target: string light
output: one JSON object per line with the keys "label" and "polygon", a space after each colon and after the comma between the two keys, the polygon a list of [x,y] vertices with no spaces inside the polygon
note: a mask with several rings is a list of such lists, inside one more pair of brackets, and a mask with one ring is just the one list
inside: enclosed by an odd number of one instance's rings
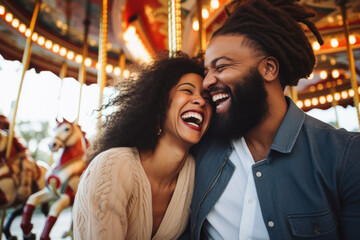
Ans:
{"label": "string light", "polygon": [[211,0],[210,4],[213,9],[218,9],[220,5],[218,0]]}
{"label": "string light", "polygon": [[340,74],[338,70],[337,69],[333,69],[335,70],[332,70],[332,77],[336,79],[337,78],[338,78]]}
{"label": "string light", "polygon": [[344,82],[340,79],[337,79],[336,82],[337,85],[342,85],[343,83]]}
{"label": "string light", "polygon": [[334,95],[334,99],[337,101],[341,99],[341,97],[339,93],[335,93]]}
{"label": "string light", "polygon": [[126,71],[125,69],[123,75],[124,77],[125,78],[129,78],[130,76],[130,71],[126,69]]}
{"label": "string light", "polygon": [[19,20],[15,18],[12,20],[12,21],[11,25],[15,28],[19,27]]}
{"label": "string light", "polygon": [[342,91],[341,93],[341,97],[344,99],[348,98],[348,92],[346,91]]}
{"label": "string light", "polygon": [[0,5],[0,15],[4,15],[5,13],[5,7],[2,5]]}
{"label": "string light", "polygon": [[26,37],[30,37],[31,33],[31,30],[30,29],[26,29],[25,34]]}
{"label": "string light", "polygon": [[90,67],[92,63],[92,60],[90,58],[86,58],[84,64],[85,62],[85,66]]}
{"label": "string light", "polygon": [[322,95],[319,99],[320,104],[325,104],[326,102],[326,98],[323,96]]}
{"label": "string light", "polygon": [[38,41],[37,41],[40,46],[43,46],[45,43],[45,38],[42,36],[41,35],[38,39]]}
{"label": "string light", "polygon": [[5,20],[8,22],[11,22],[13,18],[13,15],[11,13],[7,13],[5,16]]}
{"label": "string light", "polygon": [[32,40],[35,41],[37,41],[38,37],[38,35],[35,31],[32,36]]}
{"label": "string light", "polygon": [[311,104],[315,106],[318,105],[319,102],[317,98],[312,98],[311,103],[313,103]]}
{"label": "string light", "polygon": [[301,101],[297,101],[296,105],[300,108],[304,107],[303,106],[303,102]]}
{"label": "string light", "polygon": [[328,76],[326,71],[324,70],[320,72],[320,78],[322,79],[326,79],[327,77]]}
{"label": "string light", "polygon": [[349,92],[348,92],[350,97],[353,97],[354,95],[354,90],[352,89],[350,89]]}
{"label": "string light", "polygon": [[203,8],[202,11],[202,16],[205,20],[206,19],[209,17],[209,13],[207,9]]}
{"label": "string light", "polygon": [[330,63],[331,65],[335,65],[336,63],[336,58],[332,57],[330,59]]}
{"label": "string light", "polygon": [[333,38],[332,40],[331,38],[330,45],[334,48],[338,47],[339,43],[337,39],[335,38]]}
{"label": "string light", "polygon": [[111,73],[113,69],[113,66],[109,64],[106,66],[106,71],[107,73]]}
{"label": "string light", "polygon": [[304,102],[304,104],[306,107],[310,107],[311,105],[311,100],[310,99],[306,99]]}
{"label": "string light", "polygon": [[61,46],[59,53],[61,56],[65,56],[67,52],[66,48],[62,47]]}
{"label": "string light", "polygon": [[318,42],[314,42],[312,45],[314,51],[318,51],[320,48],[321,47],[319,43]]}
{"label": "string light", "polygon": [[19,30],[21,33],[25,33],[26,29],[26,28],[25,24],[20,24],[19,29]]}
{"label": "string light", "polygon": [[58,44],[54,44],[52,48],[52,50],[54,53],[58,53],[60,50],[60,46]]}
{"label": "string light", "polygon": [[70,60],[74,59],[74,52],[72,51],[68,51],[67,56],[68,59]]}
{"label": "string light", "polygon": [[47,49],[51,49],[53,45],[51,40],[47,40],[46,39],[45,46]]}
{"label": "string light", "polygon": [[349,38],[349,43],[352,44],[352,45],[356,43],[356,37],[354,35],[350,35]]}
{"label": "string light", "polygon": [[121,69],[119,67],[115,67],[114,70],[114,74],[118,76],[120,76],[121,73]]}
{"label": "string light", "polygon": [[75,58],[75,62],[80,64],[82,61],[83,57],[81,55],[77,55]]}
{"label": "string light", "polygon": [[333,101],[333,96],[329,94],[326,96],[327,101],[330,103],[334,102]]}
{"label": "string light", "polygon": [[198,31],[199,29],[199,24],[198,20],[194,20],[192,26],[192,27],[194,31]]}

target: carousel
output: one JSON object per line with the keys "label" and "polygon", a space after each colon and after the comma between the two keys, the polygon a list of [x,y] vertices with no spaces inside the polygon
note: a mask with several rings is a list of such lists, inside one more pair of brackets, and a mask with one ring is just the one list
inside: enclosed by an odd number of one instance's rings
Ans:
{"label": "carousel", "polygon": [[[17,229],[20,234],[25,229],[30,231],[37,222],[31,221],[36,207],[40,206],[45,220],[40,232],[32,234],[32,239],[49,239],[56,230],[56,223],[62,211],[72,205],[81,173],[86,167],[87,150],[91,141],[86,133],[84,109],[90,109],[92,116],[91,128],[95,134],[99,129],[103,113],[97,110],[104,101],[107,89],[125,78],[136,77],[138,69],[151,62],[155,56],[165,51],[171,54],[180,50],[192,56],[204,51],[213,32],[219,28],[226,18],[226,6],[232,1],[228,0],[85,0],[0,0],[0,53],[2,61],[16,61],[21,62],[15,75],[16,80],[8,79],[0,81],[0,92],[10,92],[10,81],[15,81],[17,86],[13,99],[5,101],[9,106],[0,106],[0,149],[1,153],[0,200],[3,238],[12,239],[23,238],[10,230]],[[333,113],[335,117],[334,126],[339,127],[337,108],[351,108],[353,113],[351,117],[356,126],[353,130],[358,131],[360,123],[359,101],[360,55],[360,3],[356,0],[301,0],[300,3],[316,15],[313,19],[325,42],[321,47],[306,28],[309,39],[312,44],[317,60],[316,68],[308,79],[301,79],[298,86],[284,89],[286,92],[303,111],[334,109]],[[47,140],[49,159],[36,159],[16,131],[18,122],[22,117],[25,101],[20,100],[24,91],[28,91],[32,84],[28,76],[30,71],[40,74],[46,72],[56,79],[60,95],[54,101],[76,95],[71,101],[74,106],[73,115],[68,117],[60,111],[59,103],[51,109],[40,109],[50,112],[53,128],[53,138]],[[64,88],[63,82],[70,80],[76,84],[76,90],[71,94]],[[0,71],[0,79],[5,77],[1,73],[8,71],[3,66]],[[64,238],[71,238],[71,229],[64,234]],[[49,90],[44,87],[38,91],[39,95]],[[91,94],[87,94],[88,88],[96,89]],[[72,219],[67,225],[70,229]],[[51,101],[45,98],[42,102]]]}

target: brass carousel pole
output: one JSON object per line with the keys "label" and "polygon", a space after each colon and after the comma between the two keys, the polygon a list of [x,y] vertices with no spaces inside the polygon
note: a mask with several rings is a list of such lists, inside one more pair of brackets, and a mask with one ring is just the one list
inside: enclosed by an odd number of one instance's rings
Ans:
{"label": "brass carousel pole", "polygon": [[99,42],[99,49],[98,60],[99,68],[97,76],[97,81],[99,85],[99,109],[98,124],[97,128],[98,130],[98,134],[101,130],[102,119],[101,121],[102,114],[101,107],[102,107],[103,95],[103,90],[105,87],[106,79],[106,75],[107,53],[107,19],[108,11],[107,7],[108,2],[107,0],[103,0],[102,3],[102,16],[100,21]]}
{"label": "brass carousel pole", "polygon": [[41,0],[36,0],[34,11],[32,17],[30,24],[30,36],[28,37],[27,38],[25,47],[22,60],[23,69],[21,77],[20,82],[17,99],[16,102],[13,112],[12,120],[10,124],[9,133],[9,137],[7,145],[6,156],[6,158],[9,158],[10,154],[15,124],[17,111],[19,103],[22,87],[23,82],[26,71],[28,69],[31,52],[31,47],[32,37],[36,22],[38,14],[40,8]]}
{"label": "brass carousel pole", "polygon": [[181,50],[181,9],[180,0],[169,0],[168,3],[168,21],[169,27],[168,25],[169,45],[169,53],[170,57],[174,57],[176,52]]}
{"label": "brass carousel pole", "polygon": [[336,3],[340,6],[342,14],[344,28],[345,40],[346,38],[347,53],[349,64],[349,68],[351,75],[351,85],[354,92],[354,94],[353,99],[357,114],[359,127],[358,129],[360,130],[360,119],[359,102],[358,83],[357,85],[355,66],[354,58],[352,48],[349,42],[349,29],[347,15],[346,6],[345,6],[348,1],[349,0],[337,0]]}
{"label": "brass carousel pole", "polygon": [[197,8],[197,17],[199,24],[199,53],[203,53],[205,49],[206,41],[206,36],[203,22],[202,13],[202,6],[203,1],[201,0],[196,0]]}
{"label": "brass carousel pole", "polygon": [[[6,154],[5,156],[7,160],[10,157],[12,145],[12,141],[14,136],[14,128],[16,120],[16,116],[20,98],[22,87],[23,82],[26,71],[28,69],[31,52],[31,47],[32,37],[34,30],[41,3],[41,0],[36,0],[34,9],[29,28],[30,30],[30,36],[28,37],[27,38],[25,47],[22,60],[23,69],[21,77],[20,82],[18,93],[15,106],[13,112],[12,121],[11,119],[9,130],[9,136],[7,144]],[[1,219],[0,233],[2,233],[3,229],[3,225],[5,216],[5,210],[2,210]],[[0,234],[0,240],[2,239],[2,234]]]}
{"label": "brass carousel pole", "polygon": [[120,75],[120,79],[123,80],[124,73],[125,69],[126,61],[125,55],[123,51],[122,52],[121,50],[119,59]]}
{"label": "brass carousel pole", "polygon": [[339,120],[337,111],[336,107],[338,106],[338,103],[336,99],[335,98],[336,89],[335,88],[336,84],[333,78],[331,82],[331,87],[330,89],[332,97],[333,97],[332,106],[334,108],[335,114],[335,127],[338,128],[339,128]]}
{"label": "brass carousel pole", "polygon": [[86,68],[85,63],[85,59],[87,58],[88,52],[88,36],[90,21],[90,10],[91,4],[88,0],[87,2],[86,9],[86,17],[84,21],[84,38],[83,45],[82,60],[81,65],[79,71],[78,80],[80,84],[80,89],[78,107],[78,112],[76,120],[77,122],[79,121],[80,113],[81,100],[82,96],[82,91],[83,85],[85,81]]}

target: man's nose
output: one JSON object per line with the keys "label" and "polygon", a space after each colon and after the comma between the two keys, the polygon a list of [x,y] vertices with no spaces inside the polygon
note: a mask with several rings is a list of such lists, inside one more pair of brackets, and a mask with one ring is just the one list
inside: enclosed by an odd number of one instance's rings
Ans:
{"label": "man's nose", "polygon": [[217,82],[217,80],[213,73],[209,72],[208,72],[205,77],[203,81],[203,87],[205,90],[209,90],[211,86],[215,85]]}

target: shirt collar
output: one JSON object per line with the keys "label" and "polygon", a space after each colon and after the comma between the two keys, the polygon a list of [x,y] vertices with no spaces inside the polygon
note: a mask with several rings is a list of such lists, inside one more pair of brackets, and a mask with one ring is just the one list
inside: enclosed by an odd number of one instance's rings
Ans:
{"label": "shirt collar", "polygon": [[289,97],[285,96],[286,101],[288,105],[288,109],[286,114],[277,132],[274,140],[272,144],[271,149],[282,153],[290,153],[295,143],[304,122],[305,117],[305,113],[300,109],[296,105]]}

